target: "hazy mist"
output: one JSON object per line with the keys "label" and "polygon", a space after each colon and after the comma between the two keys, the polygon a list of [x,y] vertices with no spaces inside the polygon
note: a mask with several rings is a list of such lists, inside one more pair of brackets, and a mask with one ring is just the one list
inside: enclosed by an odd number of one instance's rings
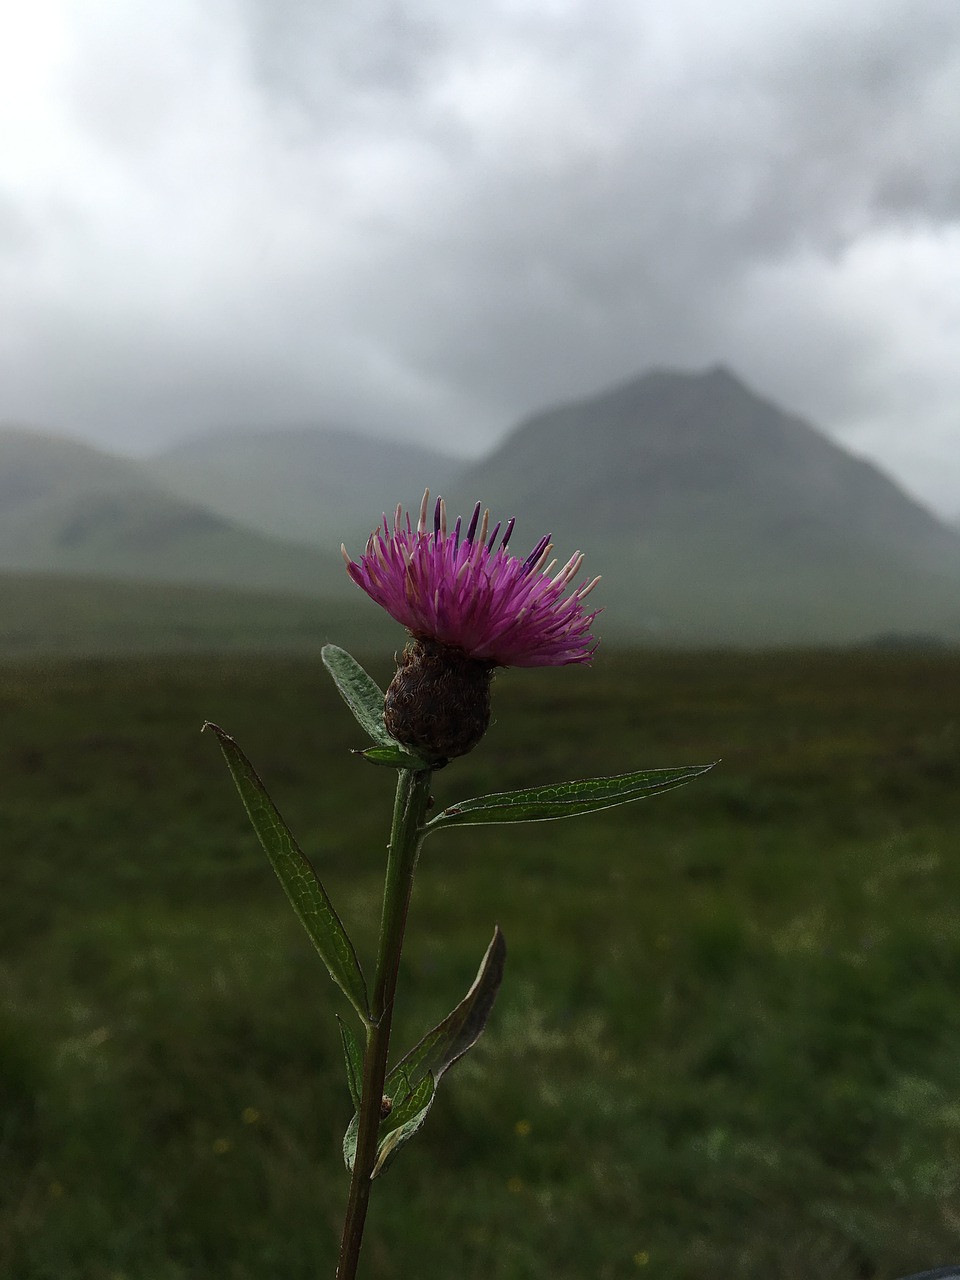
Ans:
{"label": "hazy mist", "polygon": [[620,0],[503,0],[466,10],[433,0],[322,5],[291,0],[175,0],[167,6],[54,0],[8,11],[0,25],[0,420],[66,431],[136,454],[205,428],[337,423],[478,456],[526,413],[605,386],[661,363],[693,368],[722,361],[894,475],[941,512],[960,511],[960,13],[954,0],[786,0],[774,6],[682,0],[668,9]]}

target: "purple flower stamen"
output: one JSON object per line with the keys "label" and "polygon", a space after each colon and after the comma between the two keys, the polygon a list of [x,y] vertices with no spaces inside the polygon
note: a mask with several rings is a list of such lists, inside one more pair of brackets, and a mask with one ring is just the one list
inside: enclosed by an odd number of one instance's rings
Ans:
{"label": "purple flower stamen", "polygon": [[551,535],[545,535],[526,559],[523,563],[523,569],[524,573],[532,573],[538,566],[538,562],[542,562],[545,555],[549,550],[552,545],[550,541]]}
{"label": "purple flower stamen", "polygon": [[475,535],[481,512],[481,503],[477,501],[466,536],[466,541],[471,544]]}

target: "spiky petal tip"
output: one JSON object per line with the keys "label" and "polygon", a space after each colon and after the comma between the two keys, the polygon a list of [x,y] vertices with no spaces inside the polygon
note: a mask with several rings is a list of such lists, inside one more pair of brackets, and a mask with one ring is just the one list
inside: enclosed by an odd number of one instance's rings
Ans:
{"label": "spiky petal tip", "polygon": [[548,562],[551,545],[549,536],[542,538],[523,561],[507,551],[515,521],[509,520],[501,537],[501,523],[489,531],[489,513],[478,502],[465,532],[460,518],[448,532],[446,506],[441,498],[434,505],[432,527],[428,524],[429,490],[424,495],[417,524],[397,506],[392,531],[387,520],[370,537],[359,561],[353,562],[343,548],[347,571],[354,582],[417,638],[456,648],[475,660],[495,666],[557,666],[590,661],[598,643],[589,630],[598,611],[586,613],[584,601],[599,580],[584,581],[569,594],[565,594],[584,562],[579,550],[555,573],[556,560]]}

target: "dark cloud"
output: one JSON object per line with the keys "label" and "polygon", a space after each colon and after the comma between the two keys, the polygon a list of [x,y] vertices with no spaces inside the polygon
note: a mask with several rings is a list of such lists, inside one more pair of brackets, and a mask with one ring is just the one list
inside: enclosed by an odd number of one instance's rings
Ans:
{"label": "dark cloud", "polygon": [[337,420],[433,437],[450,433],[474,453],[525,412],[628,376],[653,363],[730,363],[758,385],[890,466],[931,501],[960,508],[960,459],[954,406],[960,401],[960,11],[953,0],[807,0],[768,6],[683,0],[668,9],[616,0],[500,0],[471,10],[439,0],[361,0],[350,6],[283,0],[246,0],[229,7],[182,0],[160,13],[137,3],[118,12],[62,0],[68,55],[28,104],[34,158],[20,154],[0,181],[0,285],[20,302],[16,319],[0,320],[0,354],[8,403],[0,411],[130,444],[221,423]]}

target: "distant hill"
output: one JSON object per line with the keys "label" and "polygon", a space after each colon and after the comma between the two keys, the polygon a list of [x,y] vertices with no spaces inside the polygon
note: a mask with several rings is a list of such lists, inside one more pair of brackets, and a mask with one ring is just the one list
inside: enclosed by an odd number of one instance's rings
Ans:
{"label": "distant hill", "polygon": [[168,494],[133,461],[116,458],[76,441],[9,428],[0,431],[0,569],[24,572],[73,573],[174,582],[201,582],[280,591],[347,594],[349,588],[339,558],[269,538],[232,522],[203,507]]}
{"label": "distant hill", "polygon": [[459,459],[414,444],[384,440],[333,428],[261,431],[224,431],[184,440],[146,462],[147,473],[178,497],[200,504],[219,515],[277,537],[336,550],[344,539],[353,545],[376,524],[382,512],[392,512],[400,496],[442,486],[464,465]]}
{"label": "distant hill", "polygon": [[452,493],[462,508],[479,495],[500,514],[520,516],[518,547],[551,529],[560,555],[582,545],[591,571],[604,573],[603,596],[611,628],[628,627],[665,642],[760,642],[852,640],[877,633],[930,632],[960,638],[960,538],[870,463],[851,455],[806,422],[754,393],[729,371],[716,367],[699,375],[659,369],[599,395],[536,414],[520,424],[492,455],[459,475]]}
{"label": "distant hill", "polygon": [[607,639],[663,645],[877,643],[960,642],[960,533],[911,498],[875,466],[848,453],[807,422],[758,395],[727,369],[697,373],[656,370],[608,391],[535,414],[524,421],[486,458],[470,465],[428,450],[331,431],[223,433],[187,441],[144,463],[117,458],[76,442],[14,430],[0,431],[0,572],[86,575],[177,584],[203,583],[341,600],[376,631],[381,615],[350,583],[335,550],[342,538],[356,555],[381,511],[416,506],[424,486],[444,493],[453,514],[469,512],[478,497],[500,518],[519,517],[512,548],[521,555],[549,530],[561,559],[580,546],[587,554],[586,572],[604,576],[595,598],[604,609],[597,628]]}

